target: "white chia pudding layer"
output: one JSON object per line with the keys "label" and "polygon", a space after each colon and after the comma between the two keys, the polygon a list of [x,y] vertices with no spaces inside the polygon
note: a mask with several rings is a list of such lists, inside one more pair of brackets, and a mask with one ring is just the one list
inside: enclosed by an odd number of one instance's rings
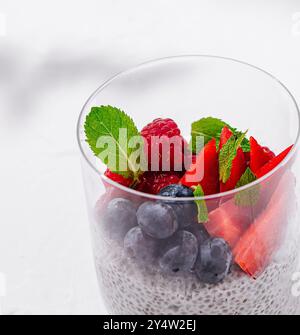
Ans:
{"label": "white chia pudding layer", "polygon": [[228,276],[221,282],[215,285],[201,283],[193,273],[185,275],[164,275],[155,267],[146,269],[137,264],[131,259],[124,255],[123,248],[116,242],[99,239],[94,241],[94,250],[96,267],[100,288],[109,313],[116,314],[161,314],[165,315],[180,314],[208,315],[213,314],[297,314],[298,299],[292,295],[291,288],[293,283],[291,278],[293,273],[297,270],[298,254],[297,241],[287,236],[285,244],[274,258],[272,262],[257,279],[253,279],[234,266]]}

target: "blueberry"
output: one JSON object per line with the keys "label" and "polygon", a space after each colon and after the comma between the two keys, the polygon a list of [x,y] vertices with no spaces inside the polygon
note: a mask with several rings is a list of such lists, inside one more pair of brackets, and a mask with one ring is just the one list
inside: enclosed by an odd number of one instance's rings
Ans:
{"label": "blueberry", "polygon": [[147,201],[142,204],[138,209],[137,213],[137,217],[138,225],[142,228],[143,232],[152,237],[159,239],[163,239],[173,235],[178,228],[178,224],[177,217],[172,207],[168,205],[159,202],[155,202]]}
{"label": "blueberry", "polygon": [[[197,209],[196,205],[194,201],[181,201],[183,202],[178,201],[167,201],[167,203],[173,207],[177,215],[180,227],[182,229],[197,221]],[[167,197],[175,198],[182,197],[182,198],[187,197],[193,197],[193,190],[183,185],[177,184],[172,184],[165,187],[160,190],[159,195]]]}
{"label": "blueberry", "polygon": [[160,190],[159,195],[163,196],[176,198],[177,197],[193,197],[193,193],[192,189],[180,184],[172,184],[165,187]]}
{"label": "blueberry", "polygon": [[162,255],[159,260],[159,265],[162,271],[169,274],[182,272],[186,272],[191,270],[196,260],[198,252],[198,243],[196,237],[191,233],[187,231],[179,231],[172,236],[168,242]]}
{"label": "blueberry", "polygon": [[155,260],[157,255],[158,249],[158,241],[148,236],[142,232],[141,228],[137,226],[129,230],[125,236],[124,241],[124,248],[125,252],[129,257],[133,258],[139,262],[143,263],[146,265],[152,264]]}
{"label": "blueberry", "polygon": [[199,279],[203,282],[211,284],[215,284],[223,280],[229,272],[232,261],[232,253],[227,243],[223,239],[219,238],[208,238],[200,247],[196,263],[195,264],[195,272]]}
{"label": "blueberry", "polygon": [[209,235],[203,224],[197,223],[195,224],[193,224],[185,229],[193,234],[194,234],[198,241],[199,246],[200,245],[209,238]]}
{"label": "blueberry", "polygon": [[108,203],[104,216],[103,221],[104,225],[104,229],[107,233],[111,239],[123,239],[125,235],[132,227],[137,226],[137,222],[136,211],[134,204],[129,200],[121,198],[115,198]]}

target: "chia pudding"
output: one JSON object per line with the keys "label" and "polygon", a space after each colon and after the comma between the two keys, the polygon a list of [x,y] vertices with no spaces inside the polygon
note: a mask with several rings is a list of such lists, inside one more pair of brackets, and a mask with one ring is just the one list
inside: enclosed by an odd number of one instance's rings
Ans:
{"label": "chia pudding", "polygon": [[108,312],[112,314],[145,314],[150,315],[161,314],[165,315],[180,314],[206,315],[219,314],[296,314],[299,300],[291,295],[291,275],[297,270],[298,258],[298,242],[294,237],[290,239],[286,238],[286,248],[283,254],[279,252],[260,277],[256,279],[249,278],[237,268],[233,267],[230,274],[221,282],[215,285],[201,283],[193,273],[182,275],[164,275],[157,267],[148,268],[142,267],[124,253],[123,248],[116,242],[104,240],[100,237],[94,244],[95,264],[100,287]]}
{"label": "chia pudding", "polygon": [[[128,253],[124,244],[124,230],[116,237],[115,232],[105,226],[105,211],[109,209],[106,202],[104,207],[103,197],[96,204],[92,225],[93,244],[97,274],[101,291],[109,313],[114,314],[145,314],[149,315],[162,314],[166,315],[179,314],[209,315],[214,314],[297,314],[298,299],[291,294],[292,280],[292,274],[297,271],[299,234],[298,220],[291,206],[285,218],[286,229],[279,248],[273,255],[272,260],[260,275],[255,279],[245,273],[232,261],[230,269],[225,277],[217,283],[206,283],[200,280],[193,268],[189,271],[167,272],[159,262],[159,258],[153,261],[141,250],[141,259],[137,259],[134,254]],[[198,243],[203,243],[206,237],[206,233],[199,237],[192,227],[183,227],[183,230],[192,231],[198,238]],[[163,243],[156,246],[159,252],[164,252],[169,239],[161,239]],[[135,224],[126,222],[128,231],[138,229],[130,226]],[[142,202],[140,198],[137,205],[138,209]],[[114,198],[115,201],[123,198]],[[130,200],[135,203],[134,199]]]}

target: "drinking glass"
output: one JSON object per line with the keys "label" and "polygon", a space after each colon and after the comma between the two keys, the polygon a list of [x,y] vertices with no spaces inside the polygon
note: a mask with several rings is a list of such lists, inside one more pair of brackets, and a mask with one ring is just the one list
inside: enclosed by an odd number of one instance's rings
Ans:
{"label": "drinking glass", "polygon": [[[299,111],[294,98],[287,88],[272,75],[259,68],[237,60],[213,56],[194,55],[165,58],[148,62],[116,75],[98,88],[88,99],[81,112],[78,123],[78,140],[81,153],[82,169],[95,263],[100,289],[109,313],[118,314],[296,314],[298,309],[297,299],[293,294],[299,255],[299,221],[297,203],[299,192],[297,184],[299,165],[297,154],[299,131]],[[195,270],[169,273],[164,272],[158,262],[150,260],[150,255],[145,253],[144,261],[138,261],[124,250],[124,236],[135,223],[121,216],[119,227],[110,227],[107,221],[107,208],[113,199],[120,198],[129,200],[135,210],[147,201],[171,205],[174,209],[194,203],[194,198],[169,198],[143,193],[120,185],[104,176],[106,166],[92,153],[85,139],[84,126],[85,119],[91,107],[102,105],[116,106],[130,115],[140,129],[157,117],[175,119],[184,136],[188,139],[192,122],[206,116],[212,116],[222,119],[240,130],[247,131],[262,143],[278,153],[293,143],[293,148],[282,162],[265,176],[246,186],[224,193],[197,198],[206,202],[210,219],[206,226],[211,234],[228,240],[235,258],[229,275],[217,284],[204,283],[198,279]],[[193,222],[191,226],[178,228],[194,232],[200,249],[202,241],[203,226]],[[239,205],[237,199],[255,196],[255,201],[250,205]],[[157,254],[161,253],[168,240],[157,243]],[[240,231],[233,241],[231,234],[233,229]]]}

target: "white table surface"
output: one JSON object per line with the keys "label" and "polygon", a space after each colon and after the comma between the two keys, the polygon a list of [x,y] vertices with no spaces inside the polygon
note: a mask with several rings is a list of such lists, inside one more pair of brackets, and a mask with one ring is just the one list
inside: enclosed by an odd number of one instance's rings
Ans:
{"label": "white table surface", "polygon": [[[75,137],[75,124],[82,105],[91,92],[107,78],[119,71],[140,62],[154,58],[178,54],[213,54],[237,58],[257,65],[273,73],[285,83],[300,103],[300,25],[296,23],[300,16],[300,3],[296,0],[247,0],[243,1],[225,0],[156,1],[118,0],[76,1],[0,0],[0,141],[1,145],[0,176],[0,310],[6,314],[97,314],[105,312],[98,290],[92,257],[79,160],[79,154]],[[5,275],[6,287],[2,284]]]}

